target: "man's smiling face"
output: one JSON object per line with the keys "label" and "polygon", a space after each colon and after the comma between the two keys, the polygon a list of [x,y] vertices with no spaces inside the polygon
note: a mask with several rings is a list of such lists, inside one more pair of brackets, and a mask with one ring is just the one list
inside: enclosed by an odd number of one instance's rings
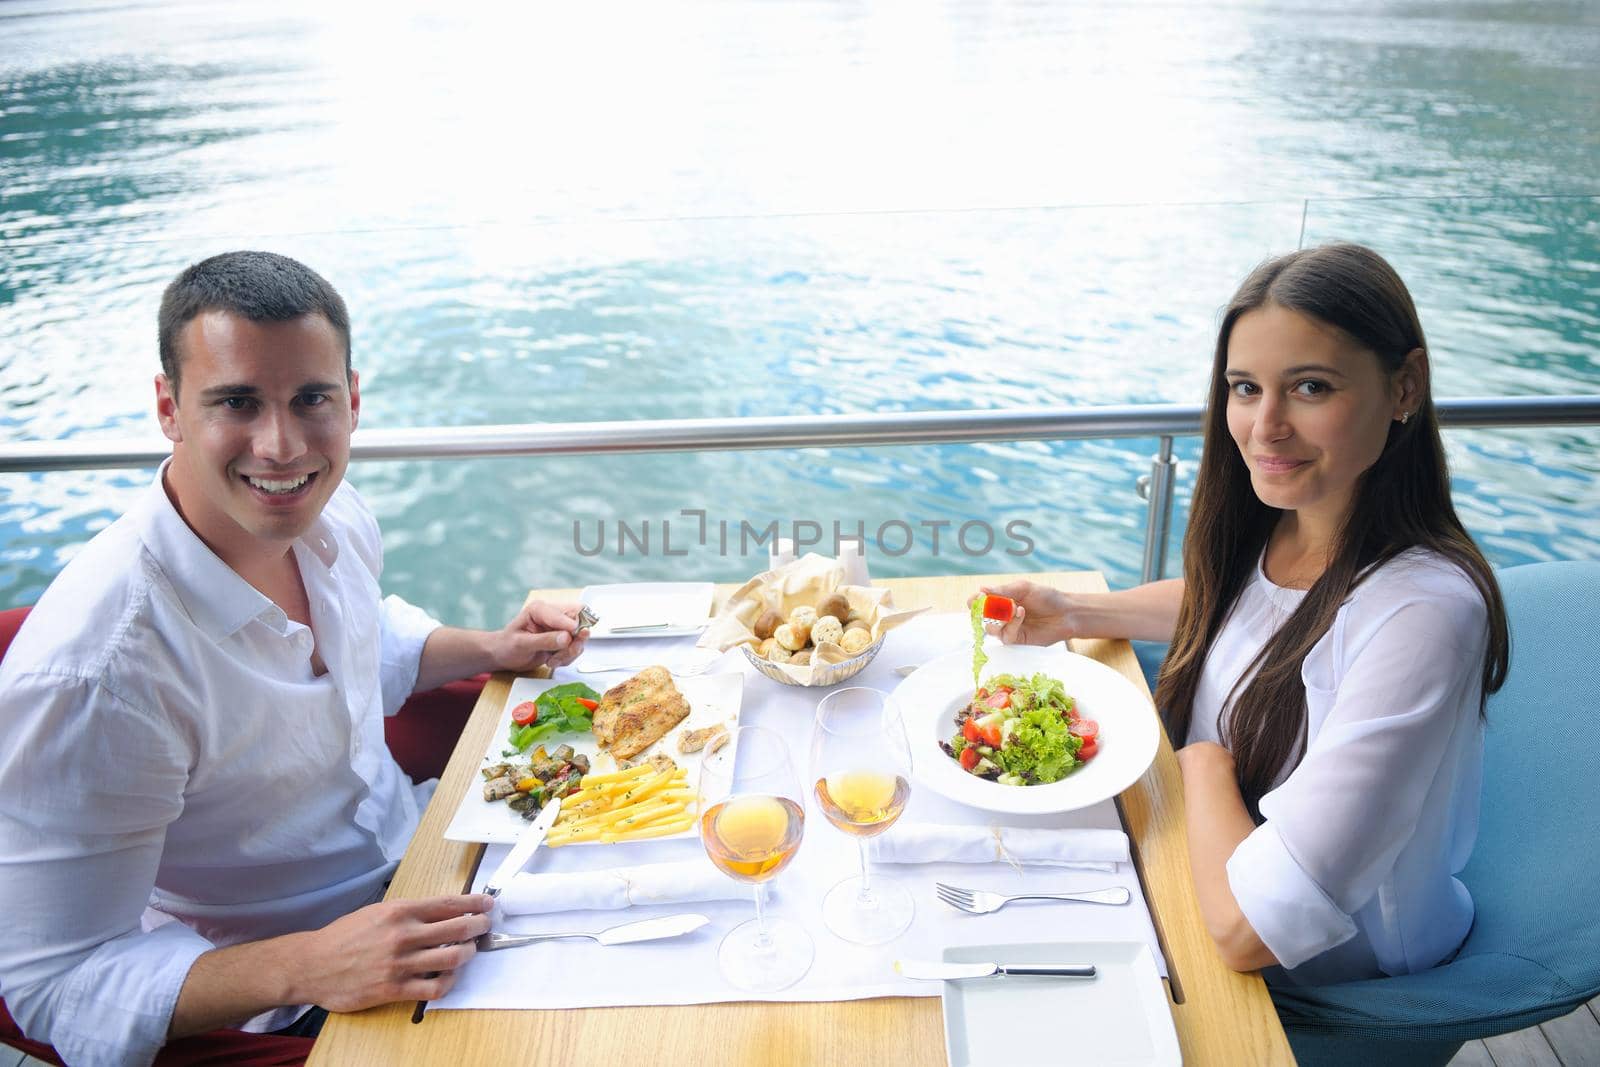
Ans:
{"label": "man's smiling face", "polygon": [[223,311],[207,311],[188,322],[181,335],[182,356],[177,387],[163,375],[157,377],[157,412],[164,434],[175,443],[165,485],[189,525],[225,562],[285,550],[316,520],[344,474],[360,404],[356,375],[346,378],[344,339],[328,320],[315,312],[286,322],[257,322]]}

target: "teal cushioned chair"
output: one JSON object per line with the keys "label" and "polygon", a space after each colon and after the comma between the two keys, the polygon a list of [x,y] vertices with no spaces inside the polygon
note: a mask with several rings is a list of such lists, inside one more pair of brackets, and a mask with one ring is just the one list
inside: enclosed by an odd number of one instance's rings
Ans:
{"label": "teal cushioned chair", "polygon": [[1418,974],[1272,992],[1301,1067],[1447,1064],[1463,1042],[1525,1028],[1569,1012],[1600,993],[1600,671],[1600,562],[1557,562],[1514,567],[1499,572],[1511,633],[1511,664],[1506,685],[1489,699],[1480,829],[1474,852],[1461,876],[1477,907],[1475,922],[1458,956],[1442,966]]}

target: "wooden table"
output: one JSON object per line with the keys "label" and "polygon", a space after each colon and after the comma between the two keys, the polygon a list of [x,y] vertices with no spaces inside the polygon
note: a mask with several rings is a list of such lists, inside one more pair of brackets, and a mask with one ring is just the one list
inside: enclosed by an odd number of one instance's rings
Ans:
{"label": "wooden table", "polygon": [[[639,1007],[544,1011],[454,1011],[431,1013],[413,1024],[414,1004],[393,1004],[350,1015],[331,1015],[309,1060],[310,1067],[448,1065],[527,1063],[577,1064],[818,1065],[824,1064],[937,1065],[945,1062],[939,1000],[933,996],[822,1003],[730,1003],[683,1007]],[[1186,1065],[1292,1064],[1294,1060],[1261,978],[1234,973],[1222,964],[1205,929],[1194,897],[1186,850],[1181,780],[1172,748],[1164,737],[1152,768],[1117,800],[1171,975],[1168,985],[1173,1016]],[[502,673],[486,686],[388,892],[390,897],[415,897],[460,892],[469,887],[484,847],[446,841],[441,836],[465,789],[473,785],[513,677]],[[1000,582],[1013,575],[886,580],[897,606],[959,611],[980,583]],[[1073,650],[1108,664],[1149,692],[1127,641],[1074,641]],[[1105,583],[1096,571],[1025,575],[1069,591],[1104,591]],[[545,590],[532,594],[544,599],[576,600],[576,590]]]}

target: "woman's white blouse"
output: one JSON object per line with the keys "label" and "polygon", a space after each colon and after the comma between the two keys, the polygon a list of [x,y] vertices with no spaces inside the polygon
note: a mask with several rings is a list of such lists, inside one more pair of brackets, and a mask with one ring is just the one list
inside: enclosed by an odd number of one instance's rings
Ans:
{"label": "woman's white blouse", "polygon": [[[1230,887],[1246,919],[1284,968],[1269,970],[1268,978],[1304,985],[1415,972],[1444,961],[1461,945],[1473,921],[1473,903],[1456,875],[1468,860],[1476,837],[1482,766],[1481,675],[1487,647],[1487,610],[1480,595],[1461,569],[1434,554],[1414,548],[1384,565],[1358,586],[1301,665],[1309,716],[1305,758],[1290,765],[1259,803],[1264,822],[1239,846],[1226,865]],[[1210,650],[1196,696],[1188,741],[1220,741],[1228,697],[1260,648],[1293,611],[1305,593],[1272,585],[1258,565]]]}

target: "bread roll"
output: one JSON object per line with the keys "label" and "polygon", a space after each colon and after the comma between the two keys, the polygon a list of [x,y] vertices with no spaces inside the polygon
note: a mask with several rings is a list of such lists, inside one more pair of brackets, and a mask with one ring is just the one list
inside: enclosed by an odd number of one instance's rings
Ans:
{"label": "bread roll", "polygon": [[810,664],[812,659],[813,650],[809,647],[793,653],[789,661],[791,665],[800,666],[805,666]]}
{"label": "bread roll", "polygon": [[819,617],[832,617],[841,623],[846,622],[850,614],[850,607],[848,599],[842,594],[834,593],[823,600],[816,610]]}
{"label": "bread roll", "polygon": [[825,643],[839,644],[844,636],[844,627],[837,618],[830,615],[824,615],[818,619],[811,629],[811,640],[814,645],[819,646]]}
{"label": "bread roll", "polygon": [[806,646],[808,634],[798,632],[795,626],[791,623],[786,623],[779,626],[773,635],[777,645],[790,652],[797,651]]}
{"label": "bread roll", "polygon": [[792,653],[780,644],[774,643],[766,658],[770,661],[776,663],[787,663],[791,661],[792,657]]}
{"label": "bread roll", "polygon": [[818,616],[815,609],[801,604],[791,611],[788,624],[800,638],[802,648],[809,639],[810,631]]}
{"label": "bread roll", "polygon": [[846,622],[843,628],[844,632],[848,633],[852,631],[861,631],[870,632],[870,626],[864,619],[856,618]]}
{"label": "bread roll", "polygon": [[851,655],[857,654],[868,648],[873,642],[870,631],[863,629],[859,630],[852,630],[844,634],[840,643],[845,652]]}
{"label": "bread roll", "polygon": [[756,654],[762,658],[770,658],[770,653],[772,649],[777,644],[774,638],[770,636],[760,642],[756,649]]}
{"label": "bread roll", "polygon": [[775,611],[769,609],[763,612],[757,619],[751,630],[757,638],[765,640],[773,637],[777,628],[783,621],[782,617]]}

